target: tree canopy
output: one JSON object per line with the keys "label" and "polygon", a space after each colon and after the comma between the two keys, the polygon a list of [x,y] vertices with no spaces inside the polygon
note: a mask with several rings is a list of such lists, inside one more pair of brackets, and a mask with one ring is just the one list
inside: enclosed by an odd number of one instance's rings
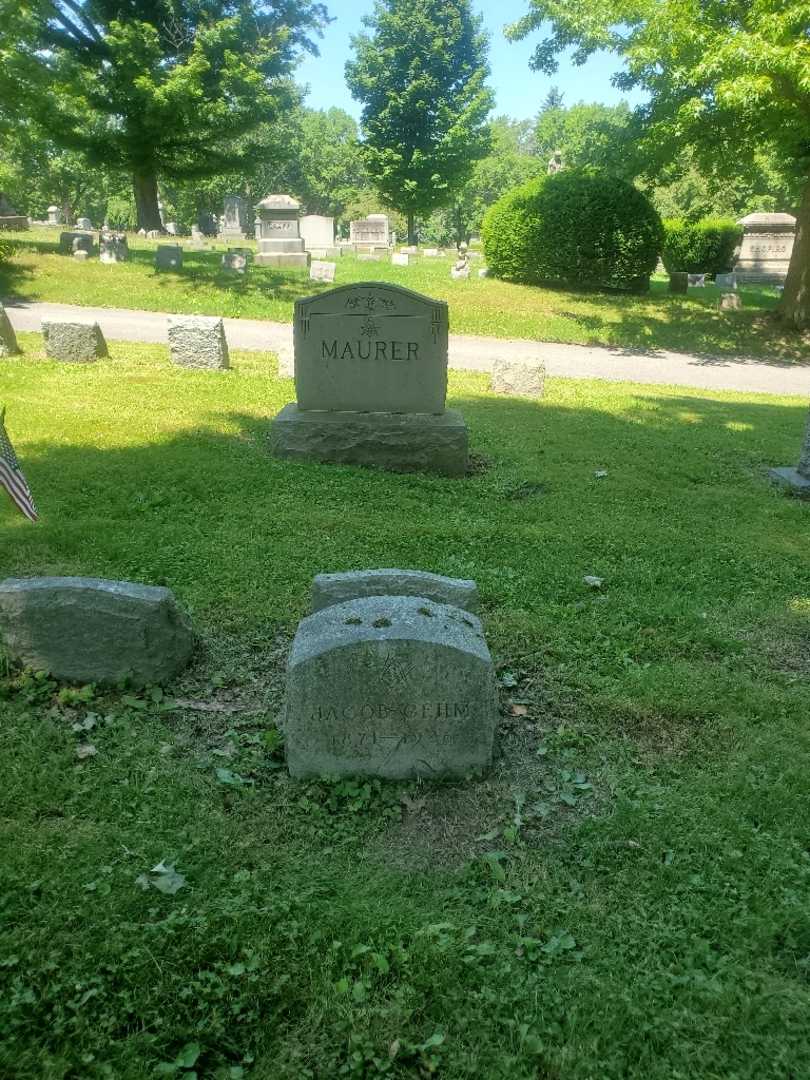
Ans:
{"label": "tree canopy", "polygon": [[647,154],[671,159],[690,145],[707,172],[722,167],[727,176],[755,150],[772,146],[781,166],[791,171],[803,187],[796,242],[781,310],[784,318],[801,329],[810,325],[810,37],[810,4],[805,0],[682,0],[605,0],[587,5],[578,0],[529,0],[529,12],[508,30],[508,36],[518,40],[539,29],[550,28],[535,50],[531,65],[551,75],[557,70],[557,55],[573,46],[575,62],[582,62],[599,49],[611,50],[621,58],[623,67],[614,80],[623,89],[642,88],[650,99],[639,111],[647,136]]}
{"label": "tree canopy", "polygon": [[291,106],[297,96],[289,75],[301,49],[315,50],[313,39],[327,19],[325,6],[308,0],[36,0],[21,6],[14,0],[0,0],[0,20],[6,28],[0,61],[0,108],[14,119],[15,113],[34,120],[57,145],[81,153],[88,163],[126,170],[133,178],[140,225],[159,228],[156,177],[208,176],[232,168],[251,154],[251,142],[244,137]]}
{"label": "tree canopy", "polygon": [[352,38],[356,58],[347,64],[346,81],[354,97],[362,103],[363,160],[384,201],[408,216],[410,242],[414,240],[414,217],[449,203],[468,178],[475,162],[489,150],[486,120],[494,100],[488,85],[487,39],[481,28],[481,18],[473,16],[469,0],[377,0],[373,14],[363,19],[367,31]]}

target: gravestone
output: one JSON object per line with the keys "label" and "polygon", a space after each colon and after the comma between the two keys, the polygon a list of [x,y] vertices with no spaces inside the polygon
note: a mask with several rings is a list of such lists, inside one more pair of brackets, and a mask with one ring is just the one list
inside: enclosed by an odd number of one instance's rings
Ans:
{"label": "gravestone", "polygon": [[304,241],[305,247],[312,257],[322,260],[332,260],[337,257],[338,251],[335,241],[334,218],[320,215],[305,215],[300,220],[300,234]]}
{"label": "gravestone", "polygon": [[48,220],[48,225],[58,225],[63,223],[64,219],[61,209],[55,205],[52,205],[47,208]]}
{"label": "gravestone", "polygon": [[672,272],[669,276],[669,292],[676,294],[687,294],[689,285],[689,274],[685,272]]}
{"label": "gravestone", "polygon": [[122,582],[70,577],[9,579],[0,583],[0,635],[11,657],[31,669],[48,671],[58,679],[81,682],[116,683],[127,678],[137,685],[162,683],[173,677],[188,663],[193,647],[193,635],[190,623],[169,589]]}
{"label": "gravestone", "polygon": [[718,288],[735,290],[737,287],[737,281],[736,274],[732,273],[719,273],[715,275],[714,283]]}
{"label": "gravestone", "polygon": [[331,605],[302,620],[299,625],[288,662],[284,730],[289,772],[295,777],[352,775],[395,778],[463,776],[491,765],[497,710],[494,668],[479,619],[468,611],[421,596],[368,596]]}
{"label": "gravestone", "polygon": [[391,261],[392,265],[403,266],[409,266],[410,262],[410,258],[408,253],[400,252],[391,254]]}
{"label": "gravestone", "polygon": [[3,305],[0,302],[0,358],[4,358],[10,356],[19,354],[20,351],[14,330]]}
{"label": "gravestone", "polygon": [[479,597],[476,582],[470,579],[458,579],[423,571],[392,569],[379,569],[318,574],[313,580],[311,598],[313,613],[335,604],[368,596],[419,596],[438,603],[449,604],[476,614],[479,607]]}
{"label": "gravestone", "polygon": [[424,248],[422,254],[426,257],[437,257],[441,254],[438,248]]}
{"label": "gravestone", "polygon": [[86,217],[79,217],[76,221],[76,225],[78,229],[88,231],[93,231],[93,226],[92,221]]}
{"label": "gravestone", "polygon": [[177,225],[174,221],[170,221],[165,223],[165,231],[170,235],[177,235]]}
{"label": "gravestone", "polygon": [[368,254],[385,253],[390,246],[391,242],[388,217],[383,214],[368,215],[365,219],[350,222],[350,243],[357,254]]}
{"label": "gravestone", "polygon": [[100,262],[106,264],[115,264],[129,261],[129,251],[126,233],[103,232],[100,239]]}
{"label": "gravestone", "polygon": [[544,392],[545,366],[541,359],[510,360],[502,358],[496,358],[493,363],[491,383],[492,392],[518,397],[534,399],[542,397]]}
{"label": "gravestone", "polygon": [[309,280],[333,283],[335,279],[336,267],[336,263],[325,261],[313,260],[310,264]]}
{"label": "gravestone", "polygon": [[411,255],[416,256],[418,253],[418,247],[415,245],[408,245],[400,248],[400,254]]}
{"label": "gravestone", "polygon": [[67,320],[51,320],[43,319],[41,324],[46,354],[49,358],[67,362],[92,362],[108,355],[106,343],[99,325],[96,321],[75,319]]}
{"label": "gravestone", "polygon": [[171,361],[175,365],[190,368],[214,370],[225,370],[229,368],[229,353],[222,318],[202,316],[173,316],[169,318],[168,337]]}
{"label": "gravestone", "polygon": [[768,471],[771,478],[795,494],[810,498],[810,414],[809,412],[804,439],[800,453],[799,461],[796,468],[788,467],[774,468]]}
{"label": "gravestone", "polygon": [[72,254],[78,250],[83,250],[88,254],[92,254],[94,250],[94,234],[81,231],[65,231],[60,233],[59,244],[59,249],[61,254]]}
{"label": "gravestone", "polygon": [[153,229],[146,232],[146,238],[151,240],[160,239],[163,234],[161,230]]}
{"label": "gravestone", "polygon": [[0,230],[11,230],[18,231],[27,230],[29,227],[28,217],[18,214],[17,210],[9,201],[4,192],[0,191]]}
{"label": "gravestone", "polygon": [[247,252],[243,250],[229,249],[229,251],[223,254],[221,261],[223,269],[243,275],[245,275],[247,270],[248,260]]}
{"label": "gravestone", "polygon": [[256,206],[258,218],[256,226],[256,238],[260,247],[255,259],[257,265],[284,268],[307,268],[309,260],[299,226],[300,203],[288,195],[277,194],[268,196]]}
{"label": "gravestone", "polygon": [[227,196],[224,200],[224,210],[220,235],[223,240],[246,239],[251,235],[252,229],[251,213],[249,201],[239,196]]}
{"label": "gravestone", "polygon": [[155,270],[177,269],[182,268],[183,256],[183,251],[181,245],[172,245],[164,244],[157,247],[155,254]]}
{"label": "gravestone", "polygon": [[717,307],[721,311],[738,310],[742,308],[742,301],[740,297],[737,293],[724,293],[721,297]]}
{"label": "gravestone", "polygon": [[740,284],[785,284],[795,239],[796,220],[792,215],[781,213],[754,213],[737,222],[743,227],[743,237],[734,271]]}
{"label": "gravestone", "polygon": [[688,287],[695,287],[704,288],[706,285],[706,273],[690,273],[687,275],[688,279]]}
{"label": "gravestone", "polygon": [[375,465],[400,471],[429,470],[455,476],[467,472],[467,429],[460,412],[446,409],[448,326],[447,305],[399,286],[380,283],[362,283],[343,286],[296,302],[294,328],[296,403],[286,406],[273,422],[271,440],[274,453],[282,457]]}

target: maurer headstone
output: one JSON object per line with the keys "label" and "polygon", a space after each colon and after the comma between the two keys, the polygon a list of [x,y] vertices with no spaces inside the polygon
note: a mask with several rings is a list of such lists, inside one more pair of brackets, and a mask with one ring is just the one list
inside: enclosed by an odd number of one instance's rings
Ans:
{"label": "maurer headstone", "polygon": [[374,465],[401,471],[428,470],[457,476],[467,472],[467,428],[459,411],[445,409],[447,378],[448,321],[447,304],[391,284],[363,283],[344,286],[296,302],[294,326],[295,376],[298,403],[286,406],[273,422],[271,440],[274,453],[282,457]]}
{"label": "maurer headstone", "polygon": [[810,414],[808,414],[808,420],[797,468],[787,467],[774,468],[770,470],[770,477],[796,494],[810,498]]}
{"label": "maurer headstone", "polygon": [[325,607],[300,623],[289,658],[284,726],[288,766],[292,777],[350,775],[395,778],[462,776],[491,765],[497,710],[494,668],[479,619],[464,609],[416,596],[369,596]]}
{"label": "maurer headstone", "polygon": [[750,283],[767,284],[785,284],[795,239],[796,220],[793,216],[783,213],[754,213],[738,221],[744,230],[739,254],[734,270],[738,283],[742,285]]}

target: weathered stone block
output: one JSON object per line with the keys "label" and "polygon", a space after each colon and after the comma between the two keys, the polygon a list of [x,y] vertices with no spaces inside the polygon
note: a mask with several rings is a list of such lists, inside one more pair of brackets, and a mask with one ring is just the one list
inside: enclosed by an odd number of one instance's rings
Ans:
{"label": "weathered stone block", "polygon": [[222,319],[217,317],[195,316],[178,316],[169,318],[168,338],[171,360],[176,365],[191,368],[222,370],[229,368],[229,353]]}
{"label": "weathered stone block", "polygon": [[769,470],[769,474],[772,479],[791,490],[795,494],[810,498],[810,414],[808,414],[808,421],[797,467],[782,467]]}
{"label": "weathered stone block", "polygon": [[171,590],[138,584],[77,577],[8,579],[0,583],[0,635],[11,657],[30,668],[49,671],[56,678],[80,682],[117,682],[127,677],[139,685],[164,682],[176,675],[188,662],[194,644],[190,622],[177,605]]}
{"label": "weathered stone block", "polygon": [[94,238],[92,234],[80,231],[65,231],[60,233],[59,246],[61,254],[72,254],[78,250],[86,251],[88,254],[92,254],[94,250]]}
{"label": "weathered stone block", "polygon": [[493,363],[491,385],[493,392],[519,397],[536,398],[542,397],[544,392],[545,366],[541,359],[510,360],[498,357]]}
{"label": "weathered stone block", "polygon": [[454,476],[465,475],[468,465],[468,430],[460,412],[448,409],[444,414],[367,412],[337,412],[300,410],[296,404],[290,403],[274,418],[271,428],[271,448],[275,456],[294,459],[349,464],[371,465],[402,472],[425,471]]}
{"label": "weathered stone block", "polygon": [[0,358],[16,355],[20,352],[14,329],[2,304],[0,302]]}
{"label": "weathered stone block", "polygon": [[69,321],[42,320],[42,331],[44,339],[46,355],[53,359],[70,362],[91,362],[108,355],[106,343],[98,323],[94,321],[73,319]]}
{"label": "weathered stone block", "polygon": [[490,765],[497,714],[494,669],[479,620],[469,612],[420,597],[371,597],[329,606],[300,622],[288,663],[286,708],[284,721],[288,766],[292,776],[359,775],[395,778],[461,776]]}
{"label": "weathered stone block", "polygon": [[478,589],[475,581],[468,579],[458,579],[423,571],[392,569],[379,569],[319,574],[314,578],[312,588],[312,611],[316,612],[328,606],[368,596],[420,596],[437,603],[448,604],[470,612],[477,612],[479,605]]}
{"label": "weathered stone block", "polygon": [[684,272],[674,272],[669,274],[669,292],[677,294],[687,294],[689,286],[689,274]]}
{"label": "weathered stone block", "polygon": [[129,251],[127,238],[125,234],[109,233],[103,233],[100,240],[100,262],[106,264],[114,264],[129,261]]}
{"label": "weathered stone block", "polygon": [[155,268],[159,270],[166,269],[178,269],[182,267],[183,252],[181,246],[177,245],[158,245],[155,255]]}

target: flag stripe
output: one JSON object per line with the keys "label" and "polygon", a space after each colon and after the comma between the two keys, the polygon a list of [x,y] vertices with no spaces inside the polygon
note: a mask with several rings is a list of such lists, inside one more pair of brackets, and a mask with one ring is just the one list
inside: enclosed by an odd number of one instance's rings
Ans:
{"label": "flag stripe", "polygon": [[0,409],[0,484],[7,492],[12,501],[17,508],[25,517],[34,522],[38,520],[38,514],[29,488],[21,469],[12,445],[4,426],[4,413]]}

